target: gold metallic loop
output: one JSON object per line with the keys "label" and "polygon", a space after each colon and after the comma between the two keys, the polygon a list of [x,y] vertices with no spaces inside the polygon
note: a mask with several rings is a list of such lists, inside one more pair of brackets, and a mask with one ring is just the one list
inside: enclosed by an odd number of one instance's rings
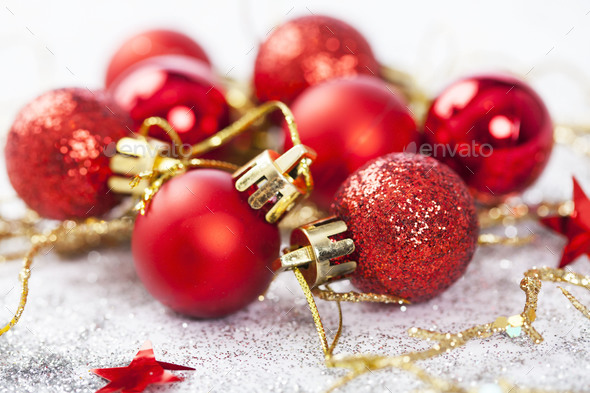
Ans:
{"label": "gold metallic loop", "polygon": [[183,142],[178,134],[170,124],[164,119],[160,117],[153,116],[145,119],[139,129],[138,134],[144,137],[147,137],[149,130],[152,126],[158,126],[168,134],[179,153],[182,153],[183,146]]}
{"label": "gold metallic loop", "polygon": [[269,101],[257,107],[252,109],[236,121],[218,132],[214,135],[192,146],[190,156],[193,157],[202,155],[220,146],[225,144],[247,130],[258,120],[279,109],[284,116],[293,145],[301,144],[293,114],[287,105],[279,101]]}

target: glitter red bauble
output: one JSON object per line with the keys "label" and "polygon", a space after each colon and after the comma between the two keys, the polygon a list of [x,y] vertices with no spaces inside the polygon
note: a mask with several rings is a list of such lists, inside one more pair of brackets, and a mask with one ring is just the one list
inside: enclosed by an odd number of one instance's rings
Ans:
{"label": "glitter red bauble", "polygon": [[202,48],[196,42],[186,35],[178,32],[167,30],[149,30],[136,35],[130,38],[122,44],[112,57],[109,63],[106,75],[105,85],[109,87],[116,78],[123,72],[131,66],[145,59],[162,55],[183,55],[197,59],[202,61],[208,65],[211,65],[208,57]]}
{"label": "glitter red bauble", "polygon": [[[108,90],[114,99],[124,110],[128,111],[135,124],[136,130],[146,118],[153,116],[165,118],[174,128],[185,144],[195,144],[218,131],[229,123],[229,108],[219,82],[208,67],[201,61],[184,56],[169,55],[151,58],[143,61],[132,67],[115,81]],[[152,127],[149,134],[161,140],[171,141],[166,132],[158,127]]]}
{"label": "glitter red bauble", "polygon": [[355,244],[355,251],[349,258],[358,262],[358,266],[351,278],[352,283],[362,291],[400,296],[412,302],[421,302],[432,298],[444,291],[464,273],[476,247],[478,235],[478,222],[473,200],[462,180],[450,169],[432,158],[405,153],[393,153],[374,160],[350,176],[339,189],[332,207],[333,212],[347,223],[349,233]]}
{"label": "glitter red bauble", "polygon": [[33,100],[19,112],[8,134],[5,153],[8,176],[14,189],[29,207],[44,217],[59,220],[99,216],[109,211],[120,199],[108,188],[107,181],[112,173],[109,167],[109,158],[102,150],[109,146],[114,147],[114,143],[127,134],[131,121],[114,103],[106,99],[103,94],[79,88],[68,88],[48,92]]}
{"label": "glitter red bauble", "polygon": [[255,62],[254,81],[256,95],[260,101],[277,100],[289,103],[307,87],[338,77],[354,76],[359,74],[378,75],[380,67],[366,39],[355,29],[343,21],[329,17],[313,15],[302,17],[286,22],[275,29],[261,45]]}
{"label": "glitter red bauble", "polygon": [[280,239],[277,227],[266,222],[260,214],[249,207],[244,197],[235,189],[231,174],[219,170],[211,169],[198,169],[176,177],[165,183],[155,196],[148,208],[145,216],[138,215],[132,237],[132,251],[138,275],[150,293],[162,303],[183,314],[201,318],[221,317],[243,308],[264,292],[272,280],[273,274],[269,267],[279,254]]}
{"label": "glitter red bauble", "polygon": [[469,77],[454,83],[440,94],[433,102],[428,113],[424,131],[429,150],[423,152],[435,157],[453,168],[464,180],[478,198],[485,202],[496,202],[507,194],[522,191],[536,180],[548,162],[553,144],[553,127],[547,108],[539,96],[524,82],[511,76],[495,75]]}
{"label": "glitter red bauble", "polygon": [[400,152],[409,147],[415,152],[420,139],[415,122],[403,101],[390,90],[384,82],[377,78],[365,76],[360,76],[356,78],[335,80],[309,88],[294,101],[292,108],[302,141],[316,151],[318,155],[311,168],[314,178],[315,188],[312,197],[321,207],[328,207],[337,189],[350,174],[370,160],[391,152]]}

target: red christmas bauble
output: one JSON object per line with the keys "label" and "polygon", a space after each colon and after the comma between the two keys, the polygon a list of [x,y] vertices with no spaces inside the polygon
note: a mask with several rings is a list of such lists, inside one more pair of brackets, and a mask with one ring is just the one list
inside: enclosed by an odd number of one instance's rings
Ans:
{"label": "red christmas bauble", "polygon": [[277,100],[289,103],[307,87],[333,78],[353,76],[360,74],[379,75],[380,67],[366,39],[355,29],[343,21],[329,17],[313,15],[301,17],[287,22],[275,29],[260,47],[255,63],[254,80],[256,95],[260,101]]}
{"label": "red christmas bauble", "polygon": [[421,302],[432,298],[444,291],[464,273],[476,247],[478,235],[478,222],[473,200],[462,180],[450,169],[432,158],[405,153],[393,153],[374,160],[350,176],[339,189],[332,207],[333,212],[347,223],[349,233],[355,244],[355,251],[349,258],[359,263],[351,278],[352,283],[363,291],[400,296],[414,302]]}
{"label": "red christmas bauble", "polygon": [[186,35],[179,32],[167,30],[150,30],[138,34],[130,38],[122,44],[112,57],[108,66],[105,80],[105,84],[108,88],[116,78],[129,67],[145,59],[162,55],[183,55],[197,59],[202,61],[210,66],[209,58],[199,44]]}
{"label": "red christmas bauble", "polygon": [[127,134],[131,121],[118,107],[101,93],[79,88],[67,88],[50,91],[36,98],[19,112],[8,134],[5,153],[8,176],[14,189],[29,207],[44,217],[59,220],[99,216],[109,211],[120,199],[109,189],[107,182],[112,173],[109,167],[109,157],[102,151]]}
{"label": "red christmas bauble", "polygon": [[[147,117],[155,116],[164,118],[172,125],[185,144],[194,144],[213,134],[229,124],[229,108],[218,80],[203,62],[185,56],[171,55],[151,58],[143,61],[132,67],[115,81],[108,90],[114,99],[124,110],[128,111],[137,129]],[[171,141],[166,132],[157,127],[152,127],[149,134],[161,140]]]}
{"label": "red christmas bauble", "polygon": [[292,108],[302,141],[316,151],[318,155],[311,168],[314,177],[315,189],[312,197],[321,207],[328,207],[337,189],[350,174],[370,160],[391,152],[400,152],[410,146],[414,152],[421,140],[415,122],[403,101],[391,91],[383,81],[373,77],[360,76],[356,78],[335,80],[309,88],[296,99]]}
{"label": "red christmas bauble", "polygon": [[150,293],[160,302],[181,313],[200,318],[222,317],[246,306],[264,292],[272,280],[271,262],[279,256],[280,239],[277,227],[266,222],[258,212],[250,208],[243,196],[235,189],[232,177],[229,173],[213,169],[198,169],[176,177],[165,183],[152,200],[145,215],[137,217],[132,238],[132,251],[138,275]]}
{"label": "red christmas bauble", "polygon": [[541,173],[549,159],[553,144],[553,126],[547,109],[540,97],[525,82],[510,76],[488,75],[466,78],[454,83],[440,94],[433,102],[428,112],[424,132],[428,150],[423,152],[440,160],[455,170],[464,180],[478,198],[485,202],[495,202],[505,195],[523,190],[535,181]]}

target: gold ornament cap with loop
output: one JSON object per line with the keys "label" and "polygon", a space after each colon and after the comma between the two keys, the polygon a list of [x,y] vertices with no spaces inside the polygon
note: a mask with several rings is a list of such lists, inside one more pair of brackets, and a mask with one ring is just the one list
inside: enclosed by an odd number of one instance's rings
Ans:
{"label": "gold ornament cap with loop", "polygon": [[[173,168],[178,169],[180,161],[174,157],[184,154],[182,142],[177,133],[167,121],[159,117],[150,117],[144,120],[135,137],[125,137],[119,140],[116,145],[116,153],[110,160],[110,169],[121,176],[110,176],[108,183],[109,187],[117,193],[141,195],[151,182],[141,176],[148,173],[165,173]],[[172,141],[173,145],[147,136],[149,129],[153,126],[157,126],[166,131]],[[138,181],[131,186],[131,180],[135,177]]]}
{"label": "gold ornament cap with loop", "polygon": [[275,223],[287,212],[291,210],[300,199],[308,196],[313,186],[310,182],[311,177],[305,176],[309,171],[308,166],[316,157],[316,153],[310,148],[299,143],[281,155],[273,150],[266,150],[246,164],[233,174],[236,189],[242,193],[254,187],[257,189],[248,197],[248,204],[255,210],[261,209],[268,204],[272,205],[265,215],[266,222]]}
{"label": "gold ornament cap with loop", "polygon": [[347,231],[346,223],[334,215],[296,228],[291,235],[291,246],[285,254],[275,261],[273,268],[277,271],[282,271],[299,268],[309,286],[313,288],[352,273],[357,268],[357,262],[349,261],[337,264],[333,263],[333,260],[353,253],[355,249],[354,241],[349,238],[338,239]]}
{"label": "gold ornament cap with loop", "polygon": [[177,166],[180,161],[174,158],[166,157],[170,148],[168,144],[152,138],[145,138],[141,137],[135,138],[126,137],[121,139],[117,142],[116,149],[117,153],[111,158],[109,166],[114,173],[119,174],[110,177],[108,181],[109,188],[118,193],[141,195],[151,182],[147,179],[141,179],[135,187],[131,187],[130,182],[136,176],[149,172],[156,172],[163,173]]}

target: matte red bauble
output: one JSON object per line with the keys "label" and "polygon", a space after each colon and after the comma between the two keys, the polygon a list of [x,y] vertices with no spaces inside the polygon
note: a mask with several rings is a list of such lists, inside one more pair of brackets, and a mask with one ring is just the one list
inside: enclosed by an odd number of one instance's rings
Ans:
{"label": "matte red bauble", "polygon": [[[118,78],[109,88],[109,92],[117,103],[131,115],[137,129],[146,118],[153,116],[165,118],[174,128],[184,143],[195,144],[218,131],[229,123],[229,108],[220,85],[210,69],[202,62],[188,57],[170,55],[172,56],[160,56],[145,60],[132,67]],[[154,126],[150,132],[153,137],[166,141],[171,141],[166,132]]]}
{"label": "matte red bauble", "polygon": [[244,197],[235,189],[231,174],[216,169],[198,169],[176,177],[165,183],[152,200],[145,215],[138,215],[132,237],[132,251],[137,272],[141,280],[152,295],[164,304],[181,313],[200,318],[222,317],[246,306],[264,292],[272,280],[271,262],[279,256],[280,237],[277,227],[266,222],[262,216],[250,207]]}
{"label": "matte red bauble", "polygon": [[379,75],[379,65],[366,39],[355,29],[343,21],[325,16],[312,15],[298,18],[287,22],[275,29],[260,47],[255,63],[254,80],[256,95],[260,101],[277,100],[289,103],[307,87],[333,78],[354,76],[360,74]]}
{"label": "matte red bauble", "polygon": [[549,159],[553,144],[553,126],[547,109],[540,97],[525,82],[510,76],[488,75],[467,78],[454,83],[440,94],[433,102],[428,113],[424,131],[429,150],[424,152],[435,157],[453,168],[464,180],[478,198],[485,202],[494,202],[511,193],[522,191],[535,181],[541,173]]}
{"label": "matte red bauble", "polygon": [[429,157],[404,153],[394,153],[376,159],[354,173],[343,184],[336,196],[332,208],[333,212],[345,222],[355,245],[355,252],[348,257],[359,265],[351,276],[352,283],[363,291],[399,296],[414,302],[424,301],[432,298],[444,291],[464,273],[476,247],[478,235],[478,222],[473,200],[462,180],[448,167]]}
{"label": "matte red bauble", "polygon": [[103,215],[119,202],[119,197],[107,187],[107,182],[112,173],[109,167],[109,158],[102,150],[127,135],[131,121],[118,107],[101,93],[79,88],[68,88],[48,92],[33,100],[19,112],[8,134],[5,153],[8,176],[14,189],[27,205],[43,217],[60,220]]}
{"label": "matte red bauble", "polygon": [[183,55],[197,59],[202,61],[208,65],[211,65],[208,57],[202,48],[196,42],[186,35],[178,32],[167,30],[150,30],[138,34],[130,38],[122,44],[112,57],[108,66],[105,83],[108,88],[116,78],[123,72],[131,66],[145,59],[162,55]]}
{"label": "matte red bauble", "polygon": [[414,152],[420,141],[420,136],[416,129],[416,125],[408,109],[401,99],[389,90],[384,82],[374,77],[361,76],[353,79],[340,79],[309,88],[294,101],[292,108],[302,141],[316,151],[318,155],[311,168],[314,178],[315,188],[312,198],[323,207],[329,206],[337,189],[350,174],[370,160],[391,152],[401,152],[411,144]]}

